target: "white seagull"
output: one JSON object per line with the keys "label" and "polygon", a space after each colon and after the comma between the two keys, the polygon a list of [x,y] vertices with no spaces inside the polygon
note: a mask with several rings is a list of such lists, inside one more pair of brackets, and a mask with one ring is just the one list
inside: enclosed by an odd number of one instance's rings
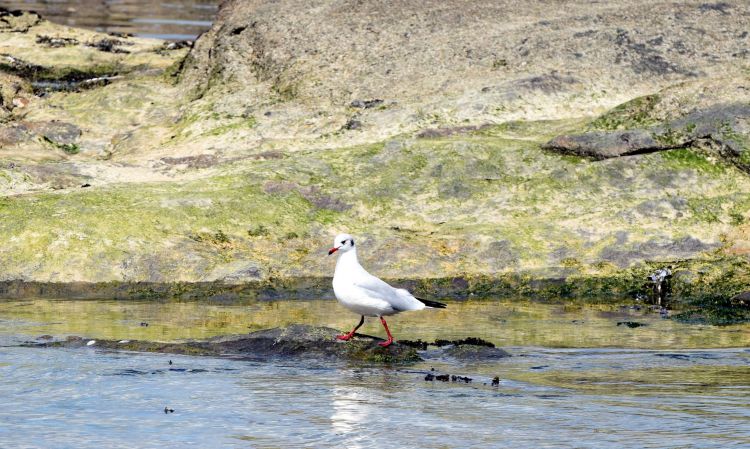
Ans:
{"label": "white seagull", "polygon": [[363,325],[365,316],[379,317],[386,331],[388,337],[387,341],[378,344],[386,348],[393,342],[393,338],[383,317],[406,311],[428,308],[446,308],[444,303],[416,298],[405,289],[397,289],[367,272],[360,264],[358,260],[354,240],[350,234],[340,234],[335,238],[333,248],[329,250],[328,255],[339,252],[338,258],[333,279],[333,288],[336,297],[341,304],[356,313],[362,315],[360,321],[351,332],[336,337],[345,341],[351,339],[359,327]]}

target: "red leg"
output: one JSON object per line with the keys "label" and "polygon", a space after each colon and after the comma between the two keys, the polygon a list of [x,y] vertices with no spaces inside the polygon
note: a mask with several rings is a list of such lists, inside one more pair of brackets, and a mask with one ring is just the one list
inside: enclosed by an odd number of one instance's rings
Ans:
{"label": "red leg", "polygon": [[363,325],[364,321],[364,316],[361,316],[360,322],[354,327],[352,331],[347,334],[339,335],[335,338],[342,340],[347,341],[353,337],[357,329]]}
{"label": "red leg", "polygon": [[378,344],[383,347],[387,347],[393,343],[393,338],[390,332],[386,322],[384,318],[381,315],[380,319],[385,329],[388,336],[388,340],[387,341],[378,343]]}

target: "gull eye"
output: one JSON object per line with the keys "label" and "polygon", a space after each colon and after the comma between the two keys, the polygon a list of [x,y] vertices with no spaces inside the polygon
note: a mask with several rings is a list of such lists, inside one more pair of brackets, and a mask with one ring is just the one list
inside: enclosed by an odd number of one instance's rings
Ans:
{"label": "gull eye", "polygon": [[346,244],[346,240],[340,242],[342,243],[340,244],[345,245]]}

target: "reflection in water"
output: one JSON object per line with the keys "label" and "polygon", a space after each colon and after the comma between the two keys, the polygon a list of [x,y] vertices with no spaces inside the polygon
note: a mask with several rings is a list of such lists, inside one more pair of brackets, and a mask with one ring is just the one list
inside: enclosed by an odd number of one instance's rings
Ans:
{"label": "reflection in water", "polygon": [[34,10],[50,21],[70,26],[88,28],[103,32],[131,33],[141,37],[150,37],[173,40],[193,40],[196,36],[209,28],[218,7],[218,1],[206,0],[177,0],[163,1],[129,0],[57,0],[53,1],[37,0],[17,0],[0,2],[0,6],[11,9]]}
{"label": "reflection in water", "polygon": [[[502,346],[661,348],[709,348],[750,346],[750,325],[720,327],[689,325],[661,318],[659,314],[645,307],[638,309],[613,305],[566,305],[546,304],[520,301],[478,301],[450,302],[447,309],[401,314],[393,318],[392,329],[397,339],[455,339],[476,336]],[[37,337],[44,334],[56,336],[79,335],[93,338],[171,341],[241,333],[298,323],[327,326],[347,331],[356,316],[346,311],[334,300],[254,302],[239,304],[220,304],[203,302],[153,301],[32,300],[6,301],[0,303],[0,335],[21,334]],[[383,336],[382,327],[376,319],[367,319],[360,333]],[[632,328],[617,324],[625,321],[640,323],[640,327]]]}
{"label": "reflection in water", "polygon": [[373,423],[369,422],[372,418],[369,413],[372,389],[348,385],[335,385],[332,389],[332,400],[333,412],[331,416],[331,426],[334,434],[342,436],[344,445],[348,448],[357,449],[365,447],[367,440],[367,430]]}

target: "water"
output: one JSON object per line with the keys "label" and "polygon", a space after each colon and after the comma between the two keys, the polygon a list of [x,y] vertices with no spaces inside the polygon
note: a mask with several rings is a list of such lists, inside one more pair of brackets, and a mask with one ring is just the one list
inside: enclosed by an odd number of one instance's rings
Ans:
{"label": "water", "polygon": [[[346,363],[288,361],[269,363],[157,354],[112,353],[89,347],[79,350],[27,348],[11,345],[49,332],[59,338],[71,333],[94,338],[137,338],[159,336],[164,340],[238,332],[290,322],[350,327],[357,318],[342,311],[334,301],[291,301],[226,305],[177,302],[58,301],[36,300],[0,302],[0,409],[0,447],[26,448],[289,447],[423,447],[427,448],[478,447],[562,447],[591,448],[650,447],[749,447],[750,439],[750,325],[725,328],[680,325],[647,310],[598,305],[569,307],[525,302],[479,302],[451,303],[446,311],[428,311],[393,317],[391,327],[398,337],[482,335],[504,346],[515,356],[501,361],[457,365],[436,359],[408,367],[364,366]],[[428,382],[423,379],[432,367],[438,372],[471,376],[472,383]],[[616,325],[623,319],[647,324],[636,329]],[[382,334],[375,322],[367,333]],[[500,387],[491,386],[493,376],[501,377]],[[165,406],[176,410],[165,415]]]}
{"label": "water", "polygon": [[195,0],[150,1],[140,0],[18,0],[14,1],[0,1],[0,6],[11,9],[34,10],[50,21],[76,27],[88,28],[103,32],[131,33],[137,36],[174,40],[193,40],[201,33],[209,28],[218,8],[218,1]]}

